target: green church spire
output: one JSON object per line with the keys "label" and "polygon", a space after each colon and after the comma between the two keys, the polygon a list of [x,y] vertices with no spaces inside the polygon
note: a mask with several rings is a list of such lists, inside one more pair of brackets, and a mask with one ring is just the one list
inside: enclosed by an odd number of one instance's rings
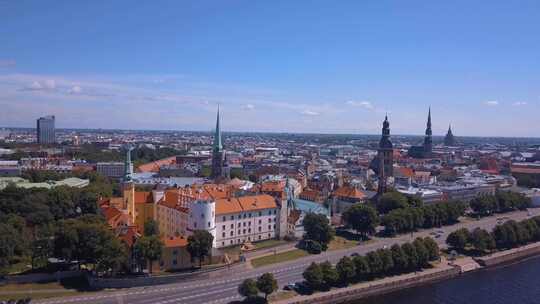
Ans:
{"label": "green church spire", "polygon": [[213,150],[221,151],[223,149],[222,142],[220,124],[220,117],[219,106],[218,104],[217,116],[215,132],[214,137],[213,146]]}

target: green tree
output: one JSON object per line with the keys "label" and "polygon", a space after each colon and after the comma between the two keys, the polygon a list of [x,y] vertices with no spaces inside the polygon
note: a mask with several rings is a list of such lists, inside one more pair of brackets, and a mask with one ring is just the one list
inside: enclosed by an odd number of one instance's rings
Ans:
{"label": "green tree", "polygon": [[392,257],[394,264],[394,269],[396,273],[401,273],[407,271],[409,267],[408,266],[408,259],[406,255],[403,251],[400,245],[396,244],[395,244],[391,247],[390,251],[391,250]]}
{"label": "green tree", "polygon": [[406,243],[401,246],[401,248],[407,258],[408,271],[409,270],[415,270],[419,268],[419,259],[415,246],[414,246],[410,243]]}
{"label": "green tree", "polygon": [[355,265],[351,259],[347,256],[345,256],[340,259],[336,265],[336,269],[339,275],[340,279],[341,282],[346,285],[350,283],[355,277],[356,276]]}
{"label": "green tree", "polygon": [[339,281],[339,274],[335,267],[328,261],[321,263],[320,265],[323,275],[324,284],[329,288],[333,286],[336,286]]}
{"label": "green tree", "polygon": [[387,275],[393,271],[394,267],[394,263],[392,253],[389,249],[378,249],[377,252],[381,260],[382,264],[382,272]]}
{"label": "green tree", "polygon": [[406,196],[396,191],[391,191],[393,192],[388,192],[382,195],[377,203],[377,209],[381,214],[385,214],[391,211],[396,209],[405,208],[409,206],[408,201]]}
{"label": "green tree", "polygon": [[260,276],[257,280],[256,284],[259,291],[265,294],[265,300],[267,300],[268,296],[269,295],[277,290],[278,288],[277,280],[274,277],[272,273],[264,273],[264,274]]}
{"label": "green tree", "polygon": [[308,285],[309,286],[314,290],[319,290],[323,285],[324,287],[324,276],[321,268],[320,265],[313,262],[303,273],[303,277]]}
{"label": "green tree", "polygon": [[354,256],[353,261],[355,266],[356,278],[354,278],[358,281],[363,281],[369,279],[371,275],[371,272],[369,266],[369,262],[365,256]]}
{"label": "green tree", "polygon": [[434,261],[440,258],[440,253],[438,243],[430,237],[425,237],[424,240],[424,244],[427,250],[428,254],[429,261]]}
{"label": "green tree", "polygon": [[208,231],[204,230],[195,230],[192,235],[188,237],[188,244],[187,249],[192,257],[196,257],[199,261],[199,267],[202,267],[202,262],[207,255],[208,257],[211,252],[214,237]]}
{"label": "green tree", "polygon": [[451,247],[458,250],[464,250],[467,245],[468,245],[470,238],[470,231],[465,228],[461,228],[449,234],[446,240],[446,243]]}
{"label": "green tree", "polygon": [[351,207],[344,212],[342,216],[347,225],[358,232],[366,236],[375,233],[376,228],[379,223],[379,219],[376,209],[368,205],[362,204],[356,204]]}
{"label": "green tree", "polygon": [[471,234],[471,236],[470,240],[473,247],[477,250],[482,252],[487,251],[485,250],[490,251],[494,249],[496,245],[495,241],[489,232],[480,228],[475,228]]}
{"label": "green tree", "polygon": [[143,236],[136,241],[134,245],[134,251],[137,256],[149,262],[149,270],[152,274],[152,266],[153,262],[159,260],[161,257],[163,249],[163,244],[161,240],[156,236]]}
{"label": "green tree", "polygon": [[373,252],[369,252],[366,256],[369,266],[371,276],[376,277],[380,276],[382,274],[384,265],[379,255],[376,251],[371,251]]}
{"label": "green tree", "polygon": [[418,266],[420,267],[424,267],[428,266],[429,258],[429,253],[424,243],[423,239],[419,237],[414,240],[412,244],[415,248],[418,258]]}
{"label": "green tree", "polygon": [[248,300],[257,297],[259,292],[257,285],[257,283],[252,279],[246,279],[239,285],[238,290],[239,294],[248,299]]}
{"label": "green tree", "polygon": [[325,215],[312,213],[308,213],[303,220],[303,224],[305,233],[304,235],[304,239],[319,242],[322,246],[323,251],[327,250],[327,246],[334,237],[335,233],[334,229],[331,227],[328,219]]}
{"label": "green tree", "polygon": [[158,222],[152,219],[148,220],[144,223],[144,235],[147,236],[159,236],[160,232],[159,231],[159,226]]}

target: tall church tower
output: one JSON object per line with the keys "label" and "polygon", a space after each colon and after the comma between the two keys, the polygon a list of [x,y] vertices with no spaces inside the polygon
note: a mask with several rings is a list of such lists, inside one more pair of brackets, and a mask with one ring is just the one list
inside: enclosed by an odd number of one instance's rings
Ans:
{"label": "tall church tower", "polygon": [[432,137],[431,118],[431,111],[429,107],[427,124],[426,128],[424,142],[424,157],[431,157],[432,153]]}
{"label": "tall church tower", "polygon": [[211,177],[215,179],[223,176],[224,156],[224,152],[222,142],[220,124],[220,118],[219,105],[218,107],[216,125],[213,143],[212,156],[212,160]]}
{"label": "tall church tower", "polygon": [[393,176],[393,145],[390,139],[390,132],[389,123],[386,115],[383,123],[382,134],[379,144],[378,153],[377,158],[379,162],[379,174],[378,195],[382,195],[383,193],[387,191],[387,187],[388,177]]}
{"label": "tall church tower", "polygon": [[122,187],[124,204],[124,208],[127,209],[128,215],[130,219],[130,223],[131,225],[135,223],[136,216],[135,201],[135,186],[133,182],[133,164],[131,160],[131,152],[133,149],[133,147],[129,146],[127,147],[124,172],[124,176],[122,182]]}
{"label": "tall church tower", "polygon": [[444,139],[444,145],[447,146],[454,146],[456,145],[456,141],[451,129],[451,125],[450,124],[446,135]]}

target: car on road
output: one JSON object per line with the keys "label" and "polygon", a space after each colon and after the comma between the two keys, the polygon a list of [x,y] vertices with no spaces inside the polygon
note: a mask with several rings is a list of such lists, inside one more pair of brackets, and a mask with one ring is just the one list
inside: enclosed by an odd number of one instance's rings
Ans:
{"label": "car on road", "polygon": [[285,285],[283,289],[289,291],[295,290],[296,286],[297,288],[297,283],[290,283],[286,285]]}

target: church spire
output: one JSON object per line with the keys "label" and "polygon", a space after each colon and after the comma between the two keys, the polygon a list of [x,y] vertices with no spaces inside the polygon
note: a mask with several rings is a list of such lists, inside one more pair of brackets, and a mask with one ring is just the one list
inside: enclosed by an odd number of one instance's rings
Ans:
{"label": "church spire", "polygon": [[429,106],[428,114],[428,118],[427,123],[426,132],[425,134],[430,136],[432,135],[431,122],[431,109]]}
{"label": "church spire", "polygon": [[216,125],[214,137],[213,146],[213,150],[217,150],[220,151],[223,149],[222,142],[220,124],[220,115],[219,106],[218,104],[217,114]]}

